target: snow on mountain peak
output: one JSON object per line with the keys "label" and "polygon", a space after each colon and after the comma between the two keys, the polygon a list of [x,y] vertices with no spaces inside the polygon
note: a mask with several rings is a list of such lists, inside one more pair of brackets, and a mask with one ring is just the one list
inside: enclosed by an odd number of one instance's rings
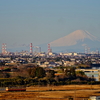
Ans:
{"label": "snow on mountain peak", "polygon": [[69,46],[77,44],[78,41],[85,41],[83,40],[88,39],[92,41],[100,41],[97,39],[98,38],[94,36],[87,31],[85,30],[86,31],[81,30],[77,30],[73,32],[66,36],[56,40],[50,43],[52,47],[53,46],[56,47],[65,46]]}

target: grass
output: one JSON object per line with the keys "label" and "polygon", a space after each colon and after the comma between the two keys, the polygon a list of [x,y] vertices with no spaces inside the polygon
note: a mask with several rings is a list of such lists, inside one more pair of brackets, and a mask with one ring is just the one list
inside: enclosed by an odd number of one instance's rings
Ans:
{"label": "grass", "polygon": [[61,86],[55,86],[41,87],[35,86],[27,87],[26,90],[28,91],[24,92],[1,92],[0,95],[0,100],[10,100],[12,99],[17,100],[15,99],[20,100],[68,100],[69,97],[72,97],[76,99],[74,100],[82,100],[83,98],[86,99],[90,97],[88,96],[93,96],[95,95],[100,96],[100,85],[65,85]]}

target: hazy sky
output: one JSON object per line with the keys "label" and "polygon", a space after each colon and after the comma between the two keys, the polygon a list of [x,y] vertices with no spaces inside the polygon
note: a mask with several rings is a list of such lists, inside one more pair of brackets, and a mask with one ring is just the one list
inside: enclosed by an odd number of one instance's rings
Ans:
{"label": "hazy sky", "polygon": [[0,0],[0,45],[3,43],[7,43],[9,49],[10,48],[14,46],[20,46],[23,44],[28,44],[33,43],[33,45],[38,45],[51,42],[52,41],[61,37],[65,36],[70,33],[74,31],[79,29],[84,30],[86,30],[92,34],[100,38],[100,0]]}

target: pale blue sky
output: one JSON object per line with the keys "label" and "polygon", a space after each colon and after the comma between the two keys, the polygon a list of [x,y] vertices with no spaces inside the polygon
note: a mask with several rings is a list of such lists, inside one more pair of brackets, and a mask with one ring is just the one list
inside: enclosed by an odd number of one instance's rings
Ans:
{"label": "pale blue sky", "polygon": [[34,46],[46,43],[48,43],[61,37],[65,36],[74,31],[79,29],[84,30],[86,30],[92,34],[100,38],[100,0],[0,0],[0,45],[3,43],[7,43],[7,45],[9,49],[13,47],[22,46],[20,45],[24,44],[28,45],[29,43],[33,43]]}

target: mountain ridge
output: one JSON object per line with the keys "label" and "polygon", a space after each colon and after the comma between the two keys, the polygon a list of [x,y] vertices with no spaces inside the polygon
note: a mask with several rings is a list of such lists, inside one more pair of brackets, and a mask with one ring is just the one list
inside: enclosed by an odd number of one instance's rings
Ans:
{"label": "mountain ridge", "polygon": [[100,40],[96,37],[88,32],[89,31],[83,30],[77,30],[69,34],[64,37],[58,39],[51,42],[50,43],[51,46],[54,47],[66,46],[70,46],[75,45],[79,42],[77,41],[81,41],[84,42],[86,38],[87,39],[88,39],[92,41],[96,41],[100,42]]}

